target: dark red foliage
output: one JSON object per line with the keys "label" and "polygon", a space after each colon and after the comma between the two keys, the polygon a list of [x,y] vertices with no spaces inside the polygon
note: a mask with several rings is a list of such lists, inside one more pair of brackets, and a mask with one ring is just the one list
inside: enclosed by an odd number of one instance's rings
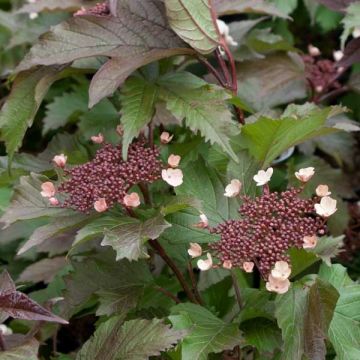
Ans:
{"label": "dark red foliage", "polygon": [[217,257],[223,262],[229,259],[234,267],[241,267],[244,262],[254,262],[265,279],[276,262],[282,260],[289,262],[287,252],[290,247],[302,248],[304,236],[323,235],[326,231],[323,219],[314,213],[314,200],[299,198],[300,189],[293,188],[280,193],[276,192],[265,194],[254,199],[247,197],[243,198],[244,202],[239,211],[241,220],[230,220],[210,230],[221,235],[221,240],[216,243],[210,244],[210,248],[215,251]]}
{"label": "dark red foliage", "polygon": [[65,193],[67,196],[62,206],[74,209],[83,212],[89,212],[94,206],[94,202],[104,197],[109,208],[118,203],[122,203],[124,197],[130,188],[135,185],[141,183],[152,183],[161,177],[162,162],[158,160],[159,150],[147,147],[144,142],[136,142],[129,147],[127,162],[122,159],[121,145],[115,146],[110,144],[106,144],[97,152],[95,157],[92,161],[65,171],[65,175],[70,178],[60,185],[58,189],[60,193]]}

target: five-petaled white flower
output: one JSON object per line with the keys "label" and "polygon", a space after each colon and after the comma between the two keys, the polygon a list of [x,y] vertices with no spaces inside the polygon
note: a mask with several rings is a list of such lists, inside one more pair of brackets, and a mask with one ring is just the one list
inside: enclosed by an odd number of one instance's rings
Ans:
{"label": "five-petaled white flower", "polygon": [[161,137],[160,135],[160,140],[162,144],[166,144],[170,142],[173,138],[173,135],[169,136],[171,135],[167,132],[162,132]]}
{"label": "five-petaled white flower", "polygon": [[316,235],[312,235],[314,236],[305,236],[303,239],[303,248],[306,249],[312,249],[316,247],[318,239]]}
{"label": "five-petaled white flower", "polygon": [[302,182],[306,183],[307,182],[314,176],[315,172],[315,171],[314,167],[310,167],[306,168],[303,168],[296,172],[295,173],[296,178]]}
{"label": "five-petaled white flower", "polygon": [[225,260],[222,265],[224,269],[230,270],[232,268],[232,264],[230,260]]}
{"label": "five-petaled white flower", "polygon": [[330,193],[329,188],[327,185],[318,185],[316,189],[316,193],[318,195],[316,196],[323,197],[331,195],[331,191]]}
{"label": "five-petaled white flower", "polygon": [[106,211],[108,208],[108,204],[107,206],[106,200],[105,198],[101,198],[96,201],[95,201],[94,205],[94,209],[98,212],[100,213]]}
{"label": "five-petaled white flower", "polygon": [[290,276],[291,272],[291,269],[286,261],[277,261],[275,264],[274,268],[271,272],[271,276],[274,278],[281,280],[285,280],[286,279]]}
{"label": "five-petaled white flower", "polygon": [[331,197],[326,196],[321,198],[320,204],[315,204],[315,209],[317,214],[321,216],[326,218],[329,217],[337,211],[337,202],[336,200],[331,198]]}
{"label": "five-petaled white flower", "polygon": [[242,184],[239,179],[234,179],[225,187],[225,191],[224,196],[227,197],[232,198],[237,196],[240,192],[242,185]]}
{"label": "five-petaled white flower", "polygon": [[269,275],[268,282],[266,282],[266,288],[268,291],[275,292],[279,294],[283,294],[287,292],[288,291],[291,284],[289,280],[287,279],[282,280],[274,277],[271,275]]}
{"label": "five-petaled white flower", "polygon": [[167,169],[163,169],[162,172],[162,179],[170,185],[174,187],[180,186],[183,182],[183,174],[181,170],[179,169],[174,169],[171,168]]}
{"label": "five-petaled white flower", "polygon": [[190,247],[187,251],[189,255],[193,258],[194,258],[198,257],[202,255],[202,247],[197,243],[190,243]]}
{"label": "five-petaled white flower", "polygon": [[273,168],[271,167],[266,170],[267,171],[261,170],[253,177],[253,178],[256,183],[257,186],[262,186],[268,183],[271,179],[273,172]]}
{"label": "five-petaled white flower", "polygon": [[230,30],[228,25],[223,21],[219,19],[217,19],[217,24],[219,31],[220,34],[224,39],[226,43],[227,44],[231,46],[238,46],[238,44],[233,38],[230,34]]}
{"label": "five-petaled white flower", "polygon": [[124,196],[123,201],[124,205],[127,207],[132,207],[134,208],[140,206],[140,204],[141,204],[139,195],[135,192],[130,193],[132,194],[128,194]]}
{"label": "five-petaled white flower", "polygon": [[62,154],[54,156],[53,161],[55,165],[61,168],[65,167],[67,160],[67,156],[63,155],[65,154]]}
{"label": "five-petaled white flower", "polygon": [[103,134],[99,133],[98,135],[94,136],[91,137],[91,139],[94,143],[98,144],[102,144],[104,142],[104,138]]}
{"label": "five-petaled white flower", "polygon": [[50,182],[44,182],[46,183],[42,183],[41,187],[42,191],[41,192],[42,197],[46,197],[49,198],[53,197],[56,193],[56,190],[54,184]]}
{"label": "five-petaled white flower", "polygon": [[212,257],[210,253],[207,253],[207,260],[205,260],[201,259],[197,261],[197,265],[200,270],[202,271],[206,271],[212,268],[213,262]]}
{"label": "five-petaled white flower", "polygon": [[244,262],[242,266],[245,272],[250,273],[252,273],[254,268],[254,263],[252,262]]}
{"label": "five-petaled white flower", "polygon": [[168,165],[172,167],[173,168],[174,168],[178,167],[181,160],[181,156],[177,155],[171,154],[168,159]]}

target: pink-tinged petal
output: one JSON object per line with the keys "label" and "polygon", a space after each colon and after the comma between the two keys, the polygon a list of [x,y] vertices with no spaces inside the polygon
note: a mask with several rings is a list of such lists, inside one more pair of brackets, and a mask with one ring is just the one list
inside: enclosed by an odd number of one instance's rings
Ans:
{"label": "pink-tinged petal", "polygon": [[303,168],[296,172],[295,173],[296,178],[302,182],[306,183],[307,182],[314,176],[315,172],[315,171],[314,167],[310,167],[306,168]]}
{"label": "pink-tinged petal", "polygon": [[327,196],[321,198],[320,204],[315,204],[315,209],[317,214],[325,218],[329,217],[337,211],[337,201]]}
{"label": "pink-tinged petal", "polygon": [[224,264],[222,265],[224,269],[226,269],[230,270],[232,268],[232,264],[230,260],[226,260],[222,263]]}
{"label": "pink-tinged petal", "polygon": [[274,268],[271,272],[271,276],[276,279],[284,280],[288,278],[289,277],[291,273],[291,269],[286,261],[277,261],[275,264]]}
{"label": "pink-tinged petal", "polygon": [[312,249],[316,247],[318,239],[316,235],[312,235],[314,236],[305,236],[303,239],[303,248],[306,249]]}
{"label": "pink-tinged petal", "polygon": [[116,132],[119,136],[123,136],[124,134],[124,129],[122,125],[118,125],[116,128]]}
{"label": "pink-tinged petal", "polygon": [[330,193],[329,188],[327,185],[318,185],[316,189],[316,193],[318,195],[316,196],[323,197],[331,195],[331,191]]}
{"label": "pink-tinged petal", "polygon": [[209,252],[207,255],[207,260],[203,260],[201,259],[197,261],[197,265],[200,270],[202,271],[206,271],[212,268],[213,263],[211,254]]}
{"label": "pink-tinged petal", "polygon": [[224,196],[227,197],[231,198],[235,197],[239,194],[241,190],[242,184],[239,179],[234,179],[225,187],[225,191]]}
{"label": "pink-tinged petal", "polygon": [[181,170],[179,169],[174,169],[170,168],[166,170],[164,168],[162,171],[162,179],[170,185],[174,187],[180,186],[183,182],[183,174]]}
{"label": "pink-tinged petal", "polygon": [[200,214],[200,220],[197,224],[193,225],[198,228],[203,228],[201,229],[207,228],[209,224],[207,216],[204,214]]}
{"label": "pink-tinged petal", "polygon": [[259,171],[253,178],[256,183],[257,186],[262,186],[266,184],[270,181],[273,174],[273,168],[269,167],[266,171],[262,170]]}
{"label": "pink-tinged petal", "polygon": [[48,199],[50,200],[49,201],[51,205],[55,206],[59,205],[59,200],[57,198],[53,197],[52,197]]}
{"label": "pink-tinged petal", "polygon": [[100,198],[99,200],[95,201],[94,205],[94,209],[99,213],[104,212],[108,209],[108,204],[107,206],[106,199],[104,198]]}
{"label": "pink-tinged petal", "polygon": [[56,194],[56,190],[54,184],[50,182],[46,182],[41,185],[42,192],[41,190],[41,195],[44,197],[50,198],[54,196]]}
{"label": "pink-tinged petal", "polygon": [[252,262],[244,262],[243,264],[243,268],[245,272],[250,273],[252,273],[254,268],[254,263]]}
{"label": "pink-tinged petal", "polygon": [[161,137],[160,135],[160,140],[162,144],[167,144],[173,139],[173,135],[171,135],[167,132],[162,132]]}
{"label": "pink-tinged petal", "polygon": [[172,167],[173,168],[174,168],[178,167],[181,160],[181,156],[177,155],[171,154],[168,159],[168,165]]}
{"label": "pink-tinged petal", "polygon": [[315,57],[320,56],[321,54],[320,49],[310,44],[308,46],[308,52],[310,56]]}
{"label": "pink-tinged petal", "polygon": [[67,160],[67,156],[63,155],[65,154],[62,154],[54,156],[53,161],[55,165],[61,168],[65,167]]}
{"label": "pink-tinged petal", "polygon": [[198,257],[202,255],[202,248],[199,244],[195,243],[190,243],[190,247],[187,251],[189,255],[193,258],[194,258]]}
{"label": "pink-tinged petal", "polygon": [[102,144],[104,141],[104,136],[100,133],[96,136],[92,136],[91,139],[94,143],[98,144]]}
{"label": "pink-tinged petal", "polygon": [[125,195],[124,199],[123,200],[125,206],[127,207],[131,207],[135,208],[139,206],[140,206],[141,203],[139,195],[135,192],[133,192],[133,193]]}
{"label": "pink-tinged petal", "polygon": [[271,292],[275,292],[279,294],[283,294],[287,292],[288,291],[291,284],[289,280],[287,279],[282,280],[282,279],[275,278],[271,275],[269,275],[268,281],[266,284],[266,289]]}

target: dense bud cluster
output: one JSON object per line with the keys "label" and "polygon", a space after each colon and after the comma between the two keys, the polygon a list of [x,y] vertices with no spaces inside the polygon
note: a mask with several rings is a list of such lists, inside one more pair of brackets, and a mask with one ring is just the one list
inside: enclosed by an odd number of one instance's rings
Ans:
{"label": "dense bud cluster", "polygon": [[318,92],[322,92],[324,89],[331,90],[337,89],[341,87],[341,84],[337,81],[333,80],[340,74],[338,73],[339,69],[335,65],[336,63],[330,60],[326,59],[318,59],[309,55],[305,55],[303,58],[305,65],[305,71],[307,80],[308,80],[313,88]]}
{"label": "dense bud cluster", "polygon": [[101,149],[97,151],[95,158],[89,162],[64,171],[66,176],[70,178],[59,186],[58,192],[67,194],[63,206],[75,209],[82,212],[87,212],[94,208],[94,203],[100,199],[105,199],[108,207],[112,207],[117,203],[123,204],[124,198],[128,191],[133,185],[141,183],[150,183],[161,178],[162,163],[158,160],[159,154],[159,149],[146,147],[145,142],[137,142],[132,144],[129,148],[127,161],[124,161],[122,157],[121,145],[115,146],[108,144],[103,145]]}
{"label": "dense bud cluster", "polygon": [[304,236],[323,235],[326,231],[323,218],[316,215],[314,209],[315,199],[302,199],[298,196],[302,189],[292,188],[283,192],[266,193],[254,199],[244,196],[242,205],[239,210],[241,220],[230,220],[211,229],[212,233],[221,234],[220,242],[209,244],[211,248],[222,263],[230,261],[233,267],[244,267],[244,263],[249,262],[255,263],[266,280],[276,261],[284,261],[289,262],[287,251],[290,247],[302,248]]}
{"label": "dense bud cluster", "polygon": [[94,6],[88,9],[84,8],[81,9],[75,13],[74,12],[74,16],[83,16],[87,15],[100,16],[106,16],[110,14],[110,10],[109,7],[108,2],[104,2],[102,3],[98,3]]}

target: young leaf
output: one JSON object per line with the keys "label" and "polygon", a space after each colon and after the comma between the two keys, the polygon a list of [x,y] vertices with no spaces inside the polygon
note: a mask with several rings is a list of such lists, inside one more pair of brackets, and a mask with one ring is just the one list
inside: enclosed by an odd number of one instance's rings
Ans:
{"label": "young leaf", "polygon": [[195,1],[191,0],[165,0],[165,4],[170,26],[177,34],[181,38],[197,51],[203,54],[211,53],[219,44],[219,36],[217,32],[211,12],[210,3],[208,0]]}
{"label": "young leaf", "polygon": [[25,343],[21,345],[14,348],[8,349],[10,350],[0,352],[0,360],[37,360],[39,359],[38,355],[39,345],[40,345],[38,341],[34,338],[29,340]]}
{"label": "young leaf", "polygon": [[17,221],[37,218],[45,216],[65,216],[73,213],[73,212],[62,208],[50,206],[48,199],[43,198],[40,193],[42,183],[48,181],[47,177],[33,173],[28,176],[24,176],[20,178],[20,184],[14,188],[14,193],[12,197],[10,205],[4,215],[0,219],[0,223],[4,223],[5,227],[7,227]]}
{"label": "young leaf", "polygon": [[103,246],[109,245],[116,251],[117,255],[116,259],[119,260],[125,258],[129,259],[130,261],[148,257],[146,249],[144,245],[148,239],[155,240],[162,234],[164,230],[171,226],[163,217],[161,214],[144,222],[130,218],[121,218],[116,221],[113,226],[105,230],[105,236],[101,244]]}
{"label": "young leaf", "polygon": [[[159,81],[161,87],[160,94],[161,98],[166,102],[167,109],[172,112],[175,117],[181,121],[185,119],[185,125],[194,132],[200,132],[203,137],[212,144],[217,143],[237,162],[237,157],[230,145],[230,137],[234,135],[238,132],[236,125],[232,120],[232,114],[224,101],[231,97],[225,90],[215,85],[208,84],[200,79],[197,81],[195,76],[188,73],[178,72],[165,75]],[[187,82],[188,78],[191,82]]]}
{"label": "young leaf", "polygon": [[104,354],[106,354],[106,359],[111,360],[125,359],[128,360],[147,360],[151,356],[160,355],[160,352],[172,348],[178,341],[184,337],[185,331],[177,331],[164,324],[161,320],[157,319],[150,320],[140,319],[131,320],[123,323],[123,317],[119,316],[111,318],[99,326],[92,338],[88,340],[78,354],[75,360],[97,360],[104,359]]}
{"label": "young leaf", "polygon": [[10,161],[14,154],[19,148],[21,144],[27,128],[31,126],[42,101],[52,83],[60,77],[60,69],[57,67],[39,67],[39,68],[22,73],[17,76],[14,82],[12,90],[0,113],[0,129],[1,139],[5,142]]}
{"label": "young leaf", "polygon": [[360,318],[358,310],[360,305],[360,286],[351,280],[346,273],[346,269],[339,264],[329,267],[323,264],[320,269],[319,276],[332,284],[338,290],[340,297],[336,305],[334,315],[329,328],[329,338],[335,349],[339,360],[355,360],[359,359],[360,353]]}
{"label": "young leaf", "polygon": [[349,67],[352,65],[360,62],[360,38],[356,38],[349,41],[349,42],[346,46],[344,51],[344,55],[343,57],[338,64],[338,66],[345,67]]}
{"label": "young leaf", "polygon": [[189,334],[183,339],[181,349],[183,359],[202,360],[207,360],[210,353],[218,353],[224,350],[231,350],[236,346],[241,344],[243,340],[237,324],[229,324],[218,318],[206,309],[198,305],[188,303],[186,304],[179,304],[172,309],[172,314],[169,318],[175,329],[180,330],[189,329]]}
{"label": "young leaf", "polygon": [[309,251],[315,254],[319,257],[329,266],[331,266],[331,259],[335,257],[341,252],[341,248],[343,247],[343,243],[344,235],[336,237],[328,236],[322,237],[319,239],[317,244],[315,248]]}
{"label": "young leaf", "polygon": [[249,151],[257,160],[261,161],[264,167],[268,166],[274,160],[282,153],[289,148],[300,143],[320,135],[328,134],[337,131],[336,129],[324,127],[325,122],[331,112],[331,108],[316,110],[310,113],[302,119],[284,118],[277,120],[264,117],[260,117],[255,123],[245,125],[242,129],[242,136]]}
{"label": "young leaf", "polygon": [[344,25],[344,29],[343,33],[341,37],[341,44],[342,48],[344,48],[346,40],[354,29],[359,26],[360,22],[360,3],[356,1],[356,2],[350,4],[348,8],[346,10],[346,14],[342,21],[343,25]]}
{"label": "young leaf", "polygon": [[123,156],[126,160],[128,148],[134,137],[138,136],[142,128],[150,122],[155,112],[155,104],[157,100],[158,88],[153,84],[141,78],[135,77],[131,77],[121,89],[122,111],[121,123],[123,124],[124,132],[122,146]]}
{"label": "young leaf", "polygon": [[327,333],[339,295],[334,287],[319,278],[304,283],[298,282],[293,284],[287,293],[277,297],[275,304],[276,308],[275,313],[279,326],[282,330],[282,335],[284,343],[283,353],[281,359],[302,360],[305,354],[309,359],[323,359],[326,354],[325,340],[327,336]]}

